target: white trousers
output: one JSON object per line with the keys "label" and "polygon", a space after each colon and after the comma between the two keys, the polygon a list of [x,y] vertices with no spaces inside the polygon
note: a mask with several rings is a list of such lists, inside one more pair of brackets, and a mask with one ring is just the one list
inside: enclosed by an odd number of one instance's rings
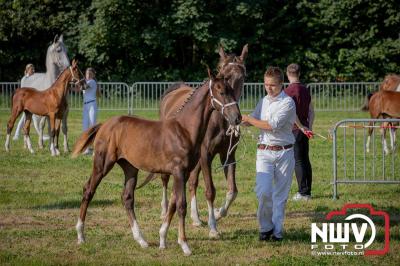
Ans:
{"label": "white trousers", "polygon": [[85,131],[92,126],[96,124],[97,112],[97,106],[96,101],[94,101],[83,105],[83,118],[82,123],[83,131]]}
{"label": "white trousers", "polygon": [[285,212],[285,208],[292,181],[295,164],[294,153],[293,148],[289,148],[291,149],[278,151],[264,150],[257,150],[256,171],[257,169],[255,191],[257,196],[259,205],[258,204],[257,217],[258,219],[260,232],[266,232],[272,230],[275,237],[282,238],[284,216]]}

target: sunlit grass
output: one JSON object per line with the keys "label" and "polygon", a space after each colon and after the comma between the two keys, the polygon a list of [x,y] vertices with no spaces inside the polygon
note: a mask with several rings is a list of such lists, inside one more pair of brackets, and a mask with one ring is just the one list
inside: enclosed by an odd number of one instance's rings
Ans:
{"label": "sunlit grass", "polygon": [[[208,239],[208,226],[192,227],[189,215],[186,220],[187,233],[193,253],[192,257],[184,257],[177,243],[177,216],[174,217],[168,236],[168,248],[162,252],[158,249],[160,217],[161,181],[156,179],[135,193],[136,212],[140,226],[151,247],[142,250],[133,239],[130,231],[127,217],[120,198],[124,180],[122,170],[117,166],[103,179],[89,208],[85,227],[87,243],[78,247],[74,225],[78,216],[83,186],[90,174],[92,160],[91,156],[81,156],[73,160],[68,154],[53,158],[47,149],[37,151],[36,134],[32,133],[35,152],[33,156],[23,148],[22,140],[12,141],[10,154],[0,149],[0,265],[35,265],[74,264],[87,265],[144,264],[157,265],[165,264],[182,265],[237,265],[253,264],[262,265],[330,265],[334,264],[361,265],[370,264],[397,265],[400,260],[399,249],[400,185],[339,185],[339,200],[332,200],[332,142],[317,137],[311,141],[310,153],[313,169],[313,200],[306,202],[288,201],[285,224],[285,240],[281,243],[259,243],[258,238],[258,228],[255,214],[257,203],[253,190],[255,179],[255,141],[251,136],[257,134],[256,129],[243,129],[243,139],[236,154],[239,161],[236,174],[239,194],[229,211],[229,215],[217,224],[222,237],[216,241]],[[346,203],[371,203],[376,209],[388,211],[391,218],[391,252],[384,257],[310,256],[310,226],[312,222],[319,221],[330,211],[339,209]],[[335,123],[341,119],[366,117],[366,113],[343,113],[321,112],[316,115],[315,131],[326,136]],[[224,201],[226,190],[226,182],[221,171],[216,170],[219,160],[215,160],[213,166],[214,183],[217,189],[216,207],[220,206]],[[70,148],[81,132],[81,112],[72,111],[69,118]],[[204,199],[203,182],[201,178],[198,193],[200,214],[203,221],[207,221],[207,205]],[[0,112],[0,143],[5,144],[5,123],[8,118],[8,112]],[[157,120],[157,112],[137,112],[133,114]],[[119,112],[99,112],[99,122]],[[293,179],[290,199],[296,191],[297,182]],[[147,173],[140,172],[139,183]]]}

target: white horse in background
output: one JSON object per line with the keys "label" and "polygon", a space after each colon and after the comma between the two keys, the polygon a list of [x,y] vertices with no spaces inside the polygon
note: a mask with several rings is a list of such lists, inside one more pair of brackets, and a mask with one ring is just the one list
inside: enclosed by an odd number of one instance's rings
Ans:
{"label": "white horse in background", "polygon": [[[70,66],[70,61],[67,54],[67,50],[64,44],[63,39],[63,35],[59,36],[61,37],[56,36],[52,44],[48,47],[47,51],[46,60],[46,73],[36,73],[31,76],[24,81],[24,84],[21,84],[22,87],[31,87],[41,91],[48,89],[52,85],[63,70]],[[39,137],[39,148],[43,148],[43,131],[45,124],[46,117],[39,116],[33,115],[34,126],[38,133]],[[63,116],[62,123],[62,130],[64,137],[64,153],[69,151],[67,135],[67,122],[68,108]],[[20,132],[20,128],[17,128],[15,137],[13,138],[18,138],[17,132]],[[24,124],[22,123],[18,123],[18,127],[21,124],[21,128]],[[25,119],[24,115],[21,120]]]}

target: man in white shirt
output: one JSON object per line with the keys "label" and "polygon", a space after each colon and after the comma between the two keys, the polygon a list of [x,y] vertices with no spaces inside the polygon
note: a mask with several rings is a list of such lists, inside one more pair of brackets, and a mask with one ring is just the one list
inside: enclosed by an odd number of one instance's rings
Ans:
{"label": "man in white shirt", "polygon": [[260,233],[259,237],[261,241],[266,241],[270,239],[277,241],[283,240],[283,225],[285,208],[289,193],[295,164],[293,146],[295,139],[292,132],[293,126],[296,120],[296,109],[295,104],[291,97],[287,96],[283,90],[283,72],[277,67],[269,67],[264,75],[264,86],[268,95],[261,99],[253,113],[249,116],[245,115],[242,116],[242,122],[246,125],[251,125],[260,129],[259,142],[257,146],[256,175],[256,182],[255,191],[259,202],[257,213]]}

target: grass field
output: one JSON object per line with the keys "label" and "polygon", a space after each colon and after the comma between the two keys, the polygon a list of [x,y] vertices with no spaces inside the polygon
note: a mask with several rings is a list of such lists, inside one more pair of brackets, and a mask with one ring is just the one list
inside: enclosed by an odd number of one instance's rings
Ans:
{"label": "grass field", "polygon": [[[89,208],[85,228],[87,242],[78,247],[75,228],[82,194],[82,188],[90,173],[92,158],[84,155],[72,160],[68,154],[53,159],[47,150],[37,150],[36,134],[32,133],[36,153],[32,155],[24,149],[22,140],[11,142],[11,153],[5,153],[3,146],[5,139],[5,126],[9,113],[2,110],[0,114],[0,233],[0,265],[140,265],[144,264],[155,265],[243,265],[247,264],[266,265],[400,265],[400,214],[400,185],[339,185],[340,199],[332,201],[332,142],[317,138],[311,140],[310,155],[313,168],[313,200],[306,202],[288,201],[285,223],[285,240],[279,243],[259,243],[256,216],[257,201],[253,190],[255,177],[255,141],[250,135],[257,135],[254,129],[244,131],[244,141],[240,144],[236,157],[240,160],[237,167],[238,197],[232,205],[228,215],[217,224],[222,237],[217,240],[208,240],[208,225],[197,228],[192,226],[188,214],[186,222],[187,234],[193,255],[185,258],[177,242],[177,215],[173,220],[168,236],[168,248],[162,252],[158,249],[160,217],[161,181],[155,180],[136,193],[136,212],[141,228],[151,247],[143,249],[133,240],[125,211],[120,200],[123,184],[123,173],[117,165],[101,183]],[[325,215],[331,211],[341,209],[345,203],[370,203],[376,209],[388,212],[390,216],[390,252],[384,256],[311,256],[311,222],[324,222]],[[367,115],[362,113],[317,113],[315,127],[316,132],[327,135],[329,129],[338,121],[345,118],[361,118]],[[71,148],[81,129],[81,112],[72,112],[69,117],[70,139]],[[217,191],[216,207],[221,206],[226,190],[226,183],[221,171],[213,172]],[[207,207],[204,197],[203,182],[201,180],[198,195],[202,221],[206,221]],[[379,223],[375,246],[382,247],[384,238],[383,226]],[[102,121],[118,113],[100,112],[98,121]],[[136,115],[157,119],[157,112],[143,112]],[[289,198],[295,194],[297,184],[294,178]],[[146,173],[141,173],[140,178],[144,177]]]}

